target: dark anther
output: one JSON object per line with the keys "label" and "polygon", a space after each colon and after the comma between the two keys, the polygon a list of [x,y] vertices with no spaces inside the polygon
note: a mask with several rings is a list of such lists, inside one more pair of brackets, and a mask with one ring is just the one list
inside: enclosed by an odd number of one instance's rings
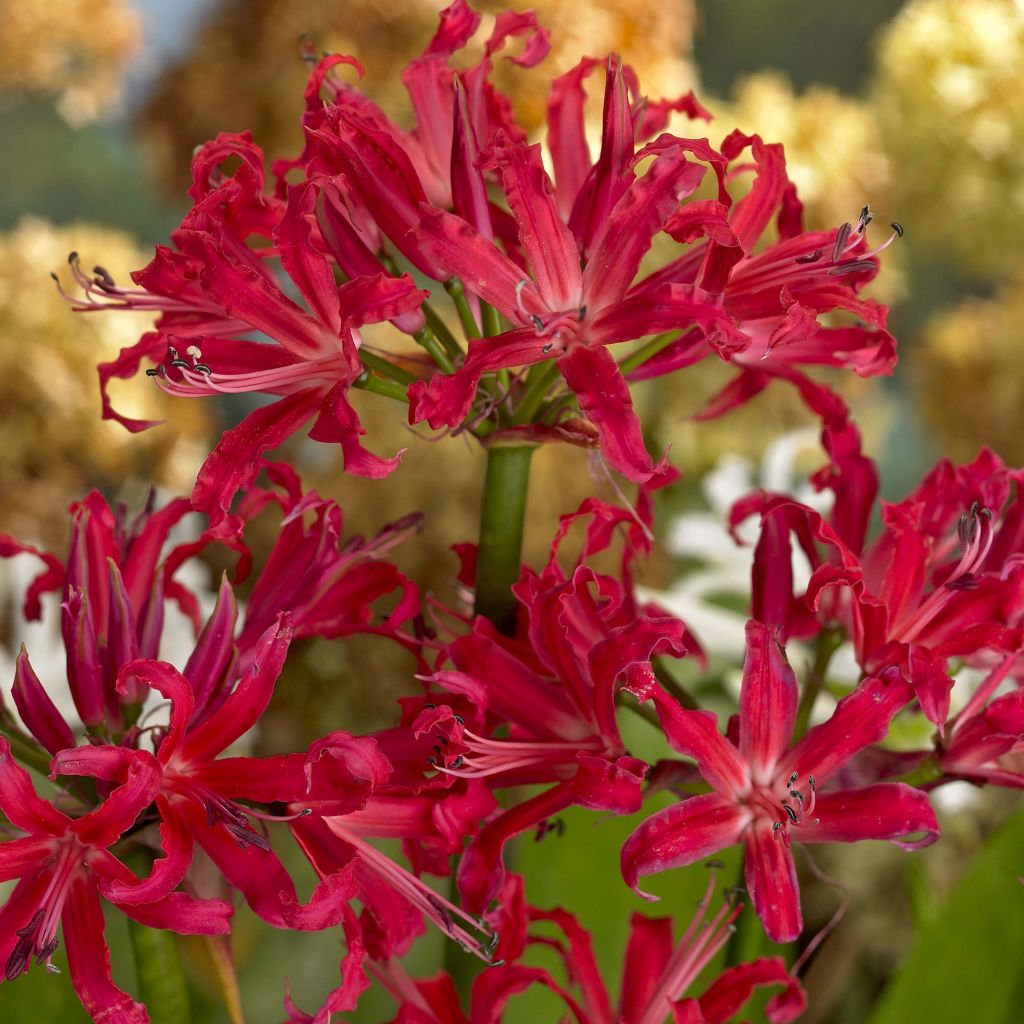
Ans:
{"label": "dark anther", "polygon": [[212,373],[212,369],[206,364],[202,363],[195,363],[193,369],[198,372],[206,375],[210,375]]}
{"label": "dark anther", "polygon": [[838,229],[832,254],[832,261],[837,262],[842,255],[849,237],[851,230],[851,224],[845,223]]}
{"label": "dark anther", "polygon": [[865,204],[860,213],[858,219],[861,224],[866,226],[873,218],[868,204]]}
{"label": "dark anther", "polygon": [[705,867],[709,869],[725,869],[726,865],[723,860],[715,858],[709,860],[705,863]]}
{"label": "dark anther", "polygon": [[170,365],[175,368],[186,369],[191,369],[190,364],[185,360],[178,358],[171,360]]}
{"label": "dark anther", "polygon": [[452,763],[451,768],[456,769],[460,768],[463,766],[465,759],[463,755],[458,755]]}
{"label": "dark anther", "polygon": [[784,827],[782,822],[772,822],[772,830],[776,833]]}
{"label": "dark anther", "polygon": [[504,966],[505,962],[504,959],[495,959],[487,962],[486,967],[499,967]]}
{"label": "dark anther", "polygon": [[145,372],[147,376],[156,377],[161,375],[160,368],[147,368]]}
{"label": "dark anther", "polygon": [[465,726],[465,719],[459,714],[454,714],[454,721],[461,726]]}
{"label": "dark anther", "polygon": [[813,775],[808,775],[808,785],[812,792],[816,790],[816,785],[815,780]]}
{"label": "dark anther", "polygon": [[799,773],[795,770],[789,777],[787,781],[788,787],[792,787],[799,777]]}
{"label": "dark anther", "polygon": [[533,325],[537,331],[543,330],[544,326],[543,320],[536,314],[532,314],[531,319]]}
{"label": "dark anther", "polygon": [[869,259],[862,259],[852,261],[832,268],[829,272],[829,276],[838,276],[851,273],[875,269],[875,264]]}
{"label": "dark anther", "polygon": [[43,947],[37,952],[36,959],[36,964],[41,964],[55,952],[59,945],[59,938],[55,936]]}
{"label": "dark anther", "polygon": [[793,823],[796,823],[798,820],[798,816],[795,810],[789,804],[783,803],[783,808]]}
{"label": "dark anther", "polygon": [[428,756],[427,761],[428,764],[436,768],[437,763],[437,759],[433,756]]}
{"label": "dark anther", "polygon": [[957,591],[967,591],[979,588],[980,583],[979,579],[972,573],[966,573],[956,579],[948,581],[944,585],[946,590]]}
{"label": "dark anther", "polygon": [[892,229],[896,232],[897,236],[902,238],[904,236],[905,230],[903,226],[898,222],[892,222],[891,225]]}
{"label": "dark anther", "polygon": [[436,706],[436,704],[429,702],[428,702],[424,704],[424,708],[427,709],[434,709]]}
{"label": "dark anther", "polygon": [[432,749],[436,755],[440,756],[442,752],[441,749],[440,745],[434,745]]}
{"label": "dark anther", "polygon": [[542,347],[541,351],[546,354],[551,351],[554,346],[553,343],[549,342]]}
{"label": "dark anther", "polygon": [[820,249],[816,249],[811,253],[796,257],[795,262],[799,264],[807,264],[816,262],[822,258],[824,252]]}
{"label": "dark anther", "polygon": [[79,255],[77,251],[71,251],[68,256],[68,263],[72,265],[79,261]]}
{"label": "dark anther", "polygon": [[578,315],[578,319],[582,320],[586,317],[588,306],[586,304],[579,306]]}
{"label": "dark anther", "polygon": [[96,265],[93,269],[94,274],[98,277],[104,286],[111,288],[116,288],[116,283],[108,271],[102,265]]}

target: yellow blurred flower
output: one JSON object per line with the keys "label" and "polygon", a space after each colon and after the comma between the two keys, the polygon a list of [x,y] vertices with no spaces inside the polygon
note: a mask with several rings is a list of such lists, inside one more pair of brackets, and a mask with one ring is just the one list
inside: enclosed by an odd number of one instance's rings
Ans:
{"label": "yellow blurred flower", "polygon": [[140,36],[139,16],[131,0],[32,0],[28,2],[5,3],[0,18],[0,90],[21,91],[51,96],[56,99],[59,112],[73,126],[94,120],[117,99],[119,77],[127,61],[137,49]]}
{"label": "yellow blurred flower", "polygon": [[880,40],[874,98],[894,169],[893,188],[901,208],[900,218],[915,238],[941,251],[943,261],[954,262],[971,276],[1003,278],[1022,257],[1021,233],[1024,228],[1024,4],[1009,0],[911,0],[887,27]]}
{"label": "yellow blurred flower", "polygon": [[[102,262],[116,278],[126,278],[129,269],[141,266],[147,259],[129,237],[120,232],[88,225],[58,227],[31,217],[0,237],[0,431],[5,446],[0,468],[0,528],[13,534],[64,543],[66,528],[65,507],[95,485],[116,491],[126,480],[137,480],[140,491],[149,480],[188,493],[205,447],[198,437],[208,432],[205,411],[190,403],[172,402],[157,389],[136,381],[117,389],[117,402],[131,416],[172,420],[172,425],[134,436],[116,423],[101,421],[96,364],[115,355],[121,347],[134,343],[152,322],[145,314],[126,313],[100,317],[72,313],[50,278],[51,271],[65,267],[68,253],[75,248],[92,264]],[[66,287],[70,275],[61,273]]]}
{"label": "yellow blurred flower", "polygon": [[1024,359],[1024,270],[1020,270],[989,300],[971,298],[935,315],[924,329],[921,343],[908,350],[908,369],[917,394],[922,417],[947,454],[958,461],[973,458],[981,444],[991,445],[1004,459],[1019,465],[1024,459],[1024,413],[1022,409],[1020,368]]}

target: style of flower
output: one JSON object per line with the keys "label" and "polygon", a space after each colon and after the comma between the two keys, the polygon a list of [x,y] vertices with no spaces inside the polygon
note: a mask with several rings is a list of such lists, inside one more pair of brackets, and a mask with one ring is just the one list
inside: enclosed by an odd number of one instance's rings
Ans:
{"label": "style of flower", "polygon": [[[622,870],[627,883],[643,896],[637,882],[645,875],[692,863],[739,842],[744,844],[746,883],[754,907],[773,942],[795,940],[803,928],[791,842],[814,843],[885,839],[912,850],[936,841],[940,830],[926,794],[900,782],[850,789],[823,789],[858,752],[887,735],[890,720],[911,699],[912,691],[895,671],[868,678],[839,703],[832,717],[790,746],[798,702],[796,681],[772,628],[753,620],[748,625],[737,742],[720,735],[712,712],[684,710],[658,687],[637,692],[653,699],[668,741],[678,751],[695,759],[700,772],[713,792],[689,798],[653,814],[627,839],[622,851]],[[922,832],[916,841],[904,838]]]}
{"label": "style of flower", "polygon": [[131,829],[159,789],[160,773],[154,757],[140,753],[133,761],[124,780],[96,809],[73,819],[37,795],[29,774],[14,761],[8,741],[0,736],[0,810],[25,837],[0,842],[0,876],[5,881],[20,879],[0,910],[0,958],[4,959],[6,981],[11,982],[28,970],[33,960],[55,972],[51,959],[59,943],[58,929],[62,924],[72,982],[83,1005],[94,1020],[117,1020],[132,1024],[149,1024],[145,1008],[116,986],[111,977],[100,895],[142,924],[188,934],[226,934],[232,907],[220,900],[201,900],[165,887],[142,904],[124,896],[134,888],[147,886],[109,849]]}

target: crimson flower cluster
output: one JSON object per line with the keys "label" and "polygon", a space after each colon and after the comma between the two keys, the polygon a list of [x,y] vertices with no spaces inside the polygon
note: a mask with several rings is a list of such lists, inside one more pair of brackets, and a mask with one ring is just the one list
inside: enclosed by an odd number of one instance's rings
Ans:
{"label": "crimson flower cluster", "polygon": [[[491,76],[499,54],[530,76],[549,53],[549,35],[532,12],[502,12],[468,57],[483,20],[464,0],[454,0],[425,49],[402,73],[415,121],[402,127],[349,80],[364,73],[354,56],[309,54],[301,154],[269,165],[249,133],[223,134],[196,151],[189,212],[128,288],[70,258],[75,311],[151,310],[155,327],[99,371],[103,413],[134,432],[154,426],[116,413],[107,387],[144,369],[150,384],[180,397],[270,396],[221,437],[200,468],[191,497],[150,503],[134,518],[95,492],[71,507],[66,558],[0,534],[0,556],[32,555],[42,563],[22,613],[38,619],[57,594],[67,683],[37,675],[31,650],[18,655],[11,710],[0,706],[0,880],[17,882],[0,910],[0,952],[7,982],[54,959],[62,934],[74,987],[94,1021],[148,1022],[146,1006],[113,982],[100,897],[146,926],[199,935],[228,935],[237,899],[278,930],[342,929],[347,948],[314,1013],[284,999],[290,1021],[328,1024],[376,980],[395,998],[395,1024],[499,1022],[510,999],[534,985],[548,989],[579,1024],[725,1024],[759,985],[776,988],[764,1012],[780,1024],[801,1015],[806,996],[785,952],[713,972],[747,901],[774,943],[805,940],[794,845],[881,839],[915,850],[940,836],[929,792],[952,779],[1021,787],[1024,723],[1019,657],[1024,639],[1024,513],[1020,475],[987,451],[965,468],[942,462],[905,501],[881,506],[881,529],[869,540],[878,480],[844,404],[815,368],[887,375],[896,363],[885,307],[861,294],[901,227],[875,241],[868,208],[841,226],[807,230],[781,145],[738,132],[692,138],[711,118],[693,95],[652,100],[619,57],[585,58],[550,81],[545,143],[534,143]],[[760,517],[738,711],[726,726],[674,681],[673,660],[705,661],[699,635],[636,591],[633,574],[655,537],[654,493],[679,475],[666,452],[650,452],[629,386],[706,360],[722,359],[736,372],[699,417],[723,415],[781,378],[821,423],[826,464],[813,481],[835,499],[827,516],[780,494],[757,493],[735,505],[732,524]],[[298,431],[340,448],[344,472],[375,479],[399,470],[400,458],[367,448],[352,393],[398,403],[410,424],[473,436],[489,453],[479,545],[460,543],[459,598],[428,597],[388,559],[418,529],[418,514],[382,527],[374,538],[344,537],[342,509],[267,455]],[[713,876],[696,916],[631,917],[616,1006],[585,929],[567,909],[534,907],[512,861],[515,836],[561,833],[560,814],[572,806],[607,816],[640,816],[621,848],[621,883],[643,896],[640,879],[742,847],[746,888],[717,895]],[[359,633],[404,650],[408,679],[396,725],[368,735],[329,730],[300,749],[251,757],[244,741],[260,725],[293,647],[311,636],[338,644]],[[502,474],[545,442],[573,443],[638,490],[636,501],[589,499],[563,516],[543,567],[520,564],[521,522],[510,521]],[[490,968],[473,979],[411,977],[401,959],[429,925]],[[819,703],[831,652],[849,642],[863,674],[825,716]],[[937,727],[933,749],[894,752],[885,745],[896,719],[924,716]],[[235,563],[210,602],[183,582],[185,566],[205,568],[212,555]],[[620,715],[640,715],[652,735],[642,758],[627,742]],[[795,642],[816,648],[815,671],[800,679],[786,657]],[[304,859],[319,881],[304,902],[288,867]],[[984,676],[950,714],[962,664]],[[169,644],[169,611],[191,623],[191,645]],[[273,518],[274,542],[253,554],[251,523]],[[603,109],[588,111],[587,81],[604,75]],[[793,574],[794,543],[812,564],[807,583]],[[587,124],[601,124],[596,154],[587,143]],[[475,589],[498,607],[466,604]]]}

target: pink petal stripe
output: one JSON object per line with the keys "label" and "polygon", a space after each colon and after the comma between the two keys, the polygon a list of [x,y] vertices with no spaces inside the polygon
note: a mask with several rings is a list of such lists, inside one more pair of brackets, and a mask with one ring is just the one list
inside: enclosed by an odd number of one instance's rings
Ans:
{"label": "pink petal stripe", "polygon": [[745,873],[746,883],[754,908],[761,919],[767,935],[774,942],[783,943],[795,940],[803,929],[798,883],[792,853],[765,817],[756,821],[745,833]]}
{"label": "pink petal stripe", "polygon": [[669,869],[694,863],[738,842],[750,818],[750,811],[742,805],[729,801],[716,792],[686,799],[653,814],[642,822],[626,841],[621,852],[621,869],[624,880],[636,893],[651,901],[658,898],[639,889],[639,878]]}
{"label": "pink petal stripe", "polygon": [[789,744],[795,720],[799,696],[794,672],[789,665],[775,628],[752,619],[746,626],[746,649],[740,698],[739,725],[739,752],[749,765],[754,785],[769,785],[777,761]]}

